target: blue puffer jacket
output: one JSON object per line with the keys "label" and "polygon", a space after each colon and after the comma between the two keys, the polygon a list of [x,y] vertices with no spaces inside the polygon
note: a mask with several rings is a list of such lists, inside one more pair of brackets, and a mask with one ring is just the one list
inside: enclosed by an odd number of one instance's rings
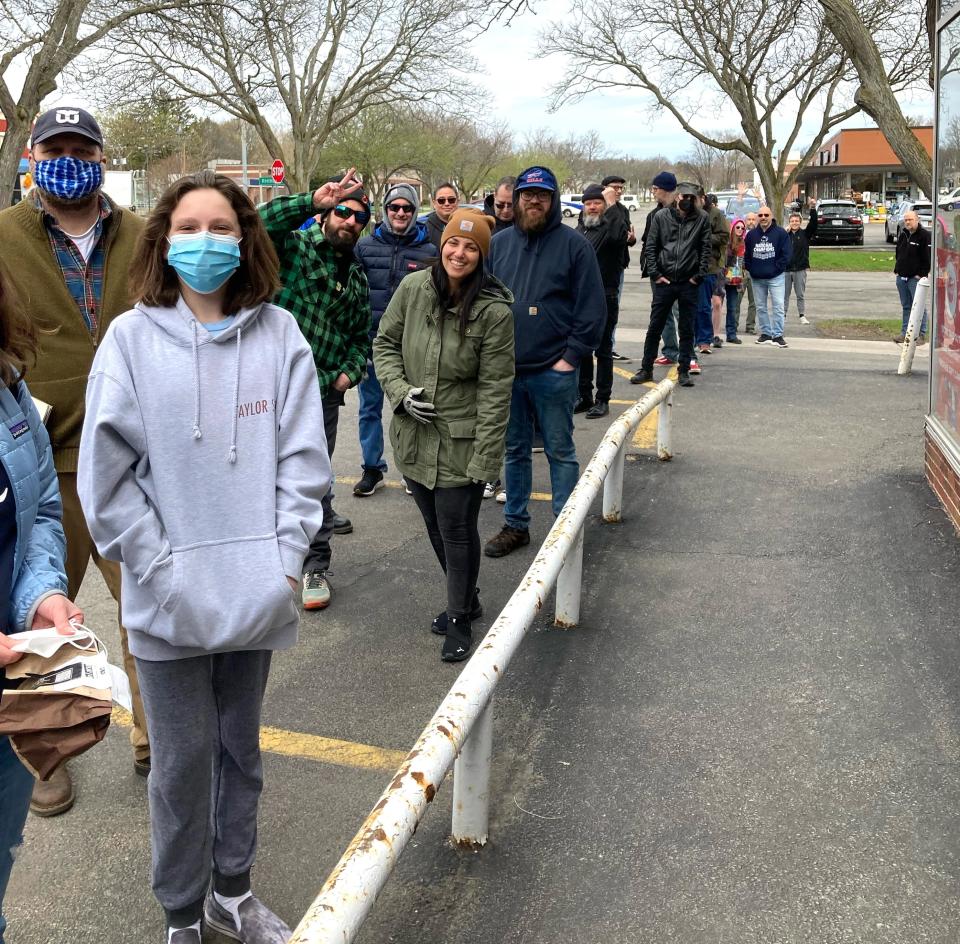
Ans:
{"label": "blue puffer jacket", "polygon": [[38,604],[49,595],[66,593],[67,585],[64,568],[66,546],[62,523],[62,505],[48,435],[25,384],[21,380],[16,389],[16,396],[6,387],[0,387],[0,458],[14,491],[17,514],[17,537],[8,623],[9,631],[16,632],[30,629]]}
{"label": "blue puffer jacket", "polygon": [[376,336],[381,317],[402,279],[410,273],[425,268],[438,256],[438,251],[431,241],[426,224],[417,223],[411,231],[402,235],[395,234],[384,224],[379,225],[374,233],[361,239],[355,249],[355,255],[363,267],[369,283],[372,318],[370,333],[371,340]]}

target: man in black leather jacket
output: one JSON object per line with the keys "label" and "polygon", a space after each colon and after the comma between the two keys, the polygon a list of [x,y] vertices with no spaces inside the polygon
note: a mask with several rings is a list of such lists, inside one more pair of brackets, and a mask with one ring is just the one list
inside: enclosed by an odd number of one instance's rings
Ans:
{"label": "man in black leather jacket", "polygon": [[674,301],[678,302],[680,349],[678,363],[679,381],[682,386],[694,386],[688,373],[693,353],[694,327],[700,283],[707,274],[711,259],[711,229],[709,217],[697,204],[697,185],[682,182],[678,186],[679,200],[677,206],[664,209],[653,218],[644,249],[645,270],[653,282],[653,300],[641,367],[631,379],[631,383],[640,384],[653,379],[653,366],[664,325]]}

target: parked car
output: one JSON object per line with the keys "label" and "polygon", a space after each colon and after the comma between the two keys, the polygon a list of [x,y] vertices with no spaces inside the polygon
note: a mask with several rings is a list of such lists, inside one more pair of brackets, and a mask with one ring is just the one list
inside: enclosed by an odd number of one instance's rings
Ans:
{"label": "parked car", "polygon": [[561,212],[563,217],[569,218],[579,215],[583,208],[583,204],[581,202],[569,200],[563,200],[561,197]]}
{"label": "parked car", "polygon": [[627,210],[633,212],[639,209],[640,205],[639,197],[635,194],[623,194],[621,197],[621,203],[625,206]]}
{"label": "parked car", "polygon": [[821,200],[817,205],[818,223],[817,232],[812,242],[816,244],[830,244],[849,243],[863,246],[864,238],[864,223],[862,214],[854,200]]}
{"label": "parked car", "polygon": [[895,243],[899,238],[902,227],[902,216],[908,209],[917,212],[920,223],[929,230],[932,226],[933,214],[932,202],[927,201],[904,202],[894,207],[887,215],[885,222],[885,235],[887,243]]}
{"label": "parked car", "polygon": [[938,207],[943,210],[955,210],[960,209],[960,187],[941,193],[938,197]]}
{"label": "parked car", "polygon": [[739,212],[732,207],[738,202],[738,197],[735,192],[732,197],[728,198],[725,204],[721,203],[724,207],[724,212],[728,220],[732,220],[738,217],[743,218],[747,213],[751,212],[755,213],[760,209],[761,203],[757,197],[749,194],[745,195],[743,199],[743,211]]}

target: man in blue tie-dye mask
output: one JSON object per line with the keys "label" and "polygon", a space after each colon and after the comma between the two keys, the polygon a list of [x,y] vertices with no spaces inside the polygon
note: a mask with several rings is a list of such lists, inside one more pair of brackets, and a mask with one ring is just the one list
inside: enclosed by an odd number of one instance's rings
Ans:
{"label": "man in blue tie-dye mask", "polygon": [[[79,107],[59,106],[40,115],[33,129],[28,163],[36,185],[20,204],[0,212],[0,257],[24,313],[41,329],[43,339],[36,363],[29,371],[31,394],[52,406],[47,425],[60,484],[66,540],[66,572],[71,594],[76,596],[92,558],[119,605],[121,580],[118,563],[101,558],[89,535],[76,490],[77,459],[84,414],[84,392],[94,353],[113,318],[132,307],[127,283],[131,257],[143,224],[136,215],[115,205],[102,191],[105,163],[103,134],[93,115]],[[67,811],[74,800],[68,769],[62,765],[49,781],[37,783],[30,808],[37,815],[50,816]],[[133,660],[127,652],[125,632],[121,629],[125,665],[134,697],[133,741],[135,768],[142,776],[148,774],[150,750]]]}

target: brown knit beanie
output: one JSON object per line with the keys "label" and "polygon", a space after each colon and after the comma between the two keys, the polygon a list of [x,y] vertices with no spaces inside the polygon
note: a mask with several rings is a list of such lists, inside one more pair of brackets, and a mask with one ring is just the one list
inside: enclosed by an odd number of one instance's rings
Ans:
{"label": "brown knit beanie", "polygon": [[471,239],[478,245],[482,257],[486,258],[489,252],[492,229],[495,224],[495,220],[481,211],[471,208],[463,208],[456,211],[444,228],[441,238],[441,248],[448,239],[454,236],[461,236]]}

